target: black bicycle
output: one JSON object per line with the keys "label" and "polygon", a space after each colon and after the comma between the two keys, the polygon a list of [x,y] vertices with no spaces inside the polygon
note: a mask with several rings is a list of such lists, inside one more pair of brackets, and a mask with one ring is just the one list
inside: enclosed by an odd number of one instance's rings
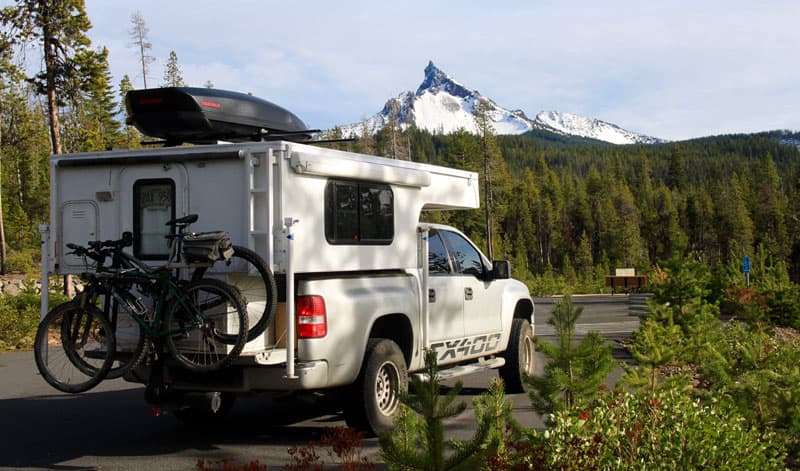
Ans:
{"label": "black bicycle", "polygon": [[[238,290],[218,280],[206,279],[183,281],[175,277],[169,264],[152,270],[122,250],[133,242],[131,237],[127,235],[116,241],[92,241],[85,247],[68,244],[73,253],[95,262],[95,271],[82,274],[85,284],[85,290],[70,301],[51,310],[42,321],[37,331],[34,350],[37,367],[47,382],[60,391],[75,393],[89,390],[107,377],[113,367],[122,374],[139,364],[150,349],[158,355],[165,351],[179,364],[190,371],[201,372],[216,371],[230,364],[240,353],[246,342],[248,323],[246,304]],[[130,350],[118,349],[117,339],[122,337],[121,330],[125,331],[133,339]],[[124,309],[134,324],[121,329],[119,311]],[[104,265],[109,256],[113,260],[110,268]],[[103,311],[97,307],[102,294]],[[112,326],[110,319],[118,324]]]}
{"label": "black bicycle", "polygon": [[[188,232],[188,226],[198,220],[198,215],[192,214],[169,221],[167,225],[174,227],[174,235],[168,236],[173,238],[175,243],[171,245],[170,258],[173,267],[192,267],[191,279],[214,278],[236,287],[247,301],[249,328],[246,341],[253,340],[264,332],[275,314],[277,295],[277,290],[275,278],[270,268],[261,256],[246,247],[232,245],[232,253],[229,258],[209,260],[204,249],[204,241],[216,237],[218,232],[194,233]],[[201,245],[199,250],[193,250],[197,245]]]}

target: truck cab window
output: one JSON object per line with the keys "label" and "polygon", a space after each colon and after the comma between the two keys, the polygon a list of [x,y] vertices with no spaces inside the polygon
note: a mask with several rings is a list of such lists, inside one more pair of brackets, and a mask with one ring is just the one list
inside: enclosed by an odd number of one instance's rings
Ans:
{"label": "truck cab window", "polygon": [[390,245],[394,236],[394,205],[393,192],[388,185],[375,183],[331,180],[327,184],[325,194],[325,235],[329,243],[334,244],[363,245]]}
{"label": "truck cab window", "polygon": [[467,275],[481,276],[484,271],[482,259],[477,249],[459,234],[449,231],[441,231],[440,233],[443,237],[453,263],[455,272]]}
{"label": "truck cab window", "polygon": [[431,232],[429,236],[429,248],[428,253],[429,273],[433,275],[438,274],[446,274],[451,272],[449,260],[441,238],[438,232]]}
{"label": "truck cab window", "polygon": [[173,229],[165,224],[175,217],[175,183],[170,179],[148,179],[135,182],[133,189],[134,194],[133,200],[134,255],[139,258],[147,260],[166,259],[169,254],[169,242],[165,237]]}

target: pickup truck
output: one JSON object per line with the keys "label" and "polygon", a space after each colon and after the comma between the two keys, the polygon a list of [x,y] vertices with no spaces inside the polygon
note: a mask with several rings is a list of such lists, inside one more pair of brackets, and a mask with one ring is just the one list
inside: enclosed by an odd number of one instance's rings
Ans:
{"label": "pickup truck", "polygon": [[[281,394],[303,391],[345,391],[343,409],[348,424],[374,432],[389,429],[399,404],[398,392],[407,389],[409,375],[423,371],[425,350],[435,350],[443,377],[459,376],[486,369],[498,369],[509,393],[525,390],[524,375],[534,373],[533,302],[525,284],[511,278],[508,261],[488,259],[458,228],[421,222],[423,212],[479,208],[478,175],[474,172],[328,149],[310,140],[311,131],[296,116],[271,103],[246,95],[214,89],[167,88],[129,92],[127,99],[129,122],[149,135],[163,139],[163,147],[51,156],[51,225],[43,228],[43,276],[81,273],[83,262],[69,254],[65,244],[116,238],[125,231],[133,234],[132,255],[154,264],[163,263],[167,253],[165,221],[193,213],[201,215],[192,230],[227,230],[233,242],[259,254],[274,275],[278,295],[266,328],[248,342],[231,366],[213,373],[194,374],[168,362],[144,362],[125,376],[127,380],[147,384],[147,400],[187,421],[212,419],[226,413],[237,396]],[[253,274],[222,265],[210,274],[235,285]]]}

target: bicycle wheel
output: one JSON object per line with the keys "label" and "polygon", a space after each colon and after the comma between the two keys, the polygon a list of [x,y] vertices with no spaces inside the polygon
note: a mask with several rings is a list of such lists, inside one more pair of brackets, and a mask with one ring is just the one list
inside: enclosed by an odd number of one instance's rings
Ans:
{"label": "bicycle wheel", "polygon": [[145,329],[137,322],[126,305],[113,298],[108,315],[109,322],[115,335],[116,345],[116,350],[113,363],[106,377],[108,379],[113,379],[121,377],[129,371],[139,365],[148,352]]}
{"label": "bicycle wheel", "polygon": [[92,388],[105,378],[114,361],[115,347],[115,339],[112,329],[100,310],[91,304],[84,307],[74,302],[68,302],[58,306],[49,312],[41,322],[37,330],[34,347],[34,355],[37,368],[45,380],[56,389],[69,393],[77,393],[86,391]]}
{"label": "bicycle wheel", "polygon": [[220,270],[222,264],[218,263],[211,267],[202,267],[195,269],[192,275],[192,280],[198,280],[207,276],[220,279],[239,290],[247,306],[249,329],[247,335],[248,342],[259,336],[265,331],[275,312],[276,307],[277,291],[275,279],[271,270],[263,259],[255,252],[247,248],[239,246],[233,246],[234,251],[231,259],[224,263],[225,271]]}
{"label": "bicycle wheel", "polygon": [[219,280],[211,279],[204,279],[186,283],[181,289],[179,296],[167,310],[164,321],[166,333],[164,336],[166,345],[175,360],[188,370],[198,372],[216,371],[230,364],[241,352],[246,342],[248,323],[245,305],[237,291]]}

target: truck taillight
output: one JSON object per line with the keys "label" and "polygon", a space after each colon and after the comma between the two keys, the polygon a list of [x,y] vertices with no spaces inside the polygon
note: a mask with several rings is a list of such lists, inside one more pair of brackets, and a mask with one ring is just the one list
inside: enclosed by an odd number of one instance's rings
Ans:
{"label": "truck taillight", "polygon": [[327,333],[327,323],[325,303],[323,297],[316,295],[305,295],[298,296],[296,304],[297,313],[298,333],[298,338],[317,338],[324,337]]}

